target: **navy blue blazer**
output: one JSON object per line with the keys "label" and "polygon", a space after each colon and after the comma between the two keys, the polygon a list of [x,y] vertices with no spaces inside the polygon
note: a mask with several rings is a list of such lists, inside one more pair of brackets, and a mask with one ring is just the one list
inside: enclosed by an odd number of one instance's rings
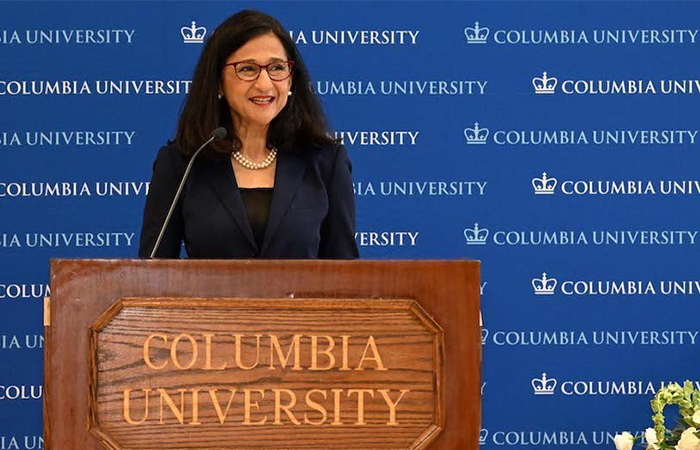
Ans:
{"label": "navy blue blazer", "polygon": [[[250,258],[303,259],[317,258],[340,259],[358,258],[359,254],[355,238],[355,206],[351,175],[352,167],[345,147],[341,145],[334,148],[317,148],[300,152],[278,152],[274,187],[269,216],[261,249],[257,247],[230,161],[213,161],[200,155],[195,162],[156,255],[160,258],[178,258],[183,240],[189,258]],[[141,258],[149,257],[189,159],[178,151],[174,142],[160,149],[153,167],[153,175],[145,205],[139,252]]]}

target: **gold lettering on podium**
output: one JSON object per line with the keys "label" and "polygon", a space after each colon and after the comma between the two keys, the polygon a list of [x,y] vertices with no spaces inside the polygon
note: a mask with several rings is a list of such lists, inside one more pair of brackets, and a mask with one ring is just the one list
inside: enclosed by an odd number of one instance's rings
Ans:
{"label": "gold lettering on podium", "polygon": [[139,425],[144,423],[148,419],[149,411],[149,394],[152,389],[143,389],[145,394],[144,415],[143,419],[139,421],[135,421],[131,418],[130,403],[131,393],[132,389],[126,389],[124,392],[124,399],[123,403],[124,419],[130,424],[135,425]]}
{"label": "gold lettering on podium", "polygon": [[374,397],[374,391],[371,389],[350,389],[347,394],[349,398],[353,394],[357,394],[358,401],[357,402],[357,421],[354,425],[366,425],[366,422],[364,420],[364,394],[367,393],[372,397]]}
{"label": "gold lettering on podium", "polygon": [[[196,426],[201,425],[200,412],[203,406],[209,408],[208,404],[200,401],[202,389],[194,388],[188,389],[182,388],[175,390],[172,394],[162,387],[155,390],[148,388],[141,390],[144,396],[143,405],[144,411],[142,420],[132,419],[132,389],[124,389],[123,415],[126,422],[133,425],[142,425],[149,419],[149,398],[151,393],[159,395],[158,424],[165,424],[168,408],[176,423],[185,424],[187,418],[191,415],[188,425]],[[398,425],[396,418],[397,406],[411,390],[403,389],[395,393],[388,389],[331,389],[333,404],[333,420],[330,425],[343,425],[341,418],[343,398],[349,399],[353,396],[357,395],[357,419],[354,425],[367,425],[365,412],[368,399],[375,399],[375,392],[379,393],[388,410],[388,420],[385,425]],[[274,397],[275,425],[283,425],[290,423],[297,425],[302,424],[294,410],[300,397],[294,390],[283,388],[275,388],[270,390]],[[304,405],[320,414],[320,418],[315,420],[304,411],[304,424],[318,426],[326,424],[329,418],[327,408],[320,399],[329,400],[328,390],[320,389],[311,389],[303,395]],[[267,423],[268,416],[264,415],[255,422],[252,418],[253,413],[261,408],[259,401],[265,400],[268,389],[251,389],[245,388],[243,392],[243,425],[262,425]],[[210,389],[206,390],[219,423],[223,425],[228,421],[230,411],[235,401],[237,389],[228,389],[229,396],[224,410],[218,394],[218,389]],[[179,406],[175,401],[179,394]],[[260,396],[254,401],[253,395]]]}
{"label": "gold lettering on podium", "polygon": [[[353,426],[373,424],[399,425],[398,410],[411,389],[381,389],[353,384],[350,390],[342,383],[322,389],[285,386],[284,375],[274,375],[279,386],[271,386],[267,380],[264,387],[255,385],[255,381],[245,381],[243,386],[236,386],[236,381],[232,381],[231,386],[214,388],[204,385],[190,387],[123,389],[123,418],[128,424],[137,426],[155,422],[160,425],[173,424],[200,426],[205,422],[218,422],[221,426],[233,422],[250,426],[271,425],[344,426],[343,417]],[[174,334],[154,333],[147,335],[142,346],[142,357],[146,368],[155,371],[173,370],[182,371],[223,371],[282,370],[337,373],[345,371],[388,371],[374,335],[367,336],[308,334],[229,334],[225,336],[205,332],[198,336],[187,333]],[[148,405],[157,406],[158,410],[150,411]],[[261,352],[261,346],[269,347],[269,351]],[[159,396],[157,402],[149,397]]]}
{"label": "gold lettering on podium", "polygon": [[235,363],[238,368],[245,370],[251,370],[258,366],[260,355],[260,340],[263,335],[257,334],[255,335],[256,341],[256,358],[255,363],[251,366],[244,366],[242,362],[241,353],[242,339],[243,335],[238,334],[234,335],[235,341]]}
{"label": "gold lettering on podium", "polygon": [[[335,342],[331,336],[317,336],[313,335],[315,336],[311,336],[311,365],[309,370],[318,370],[322,371],[331,370],[335,365],[335,358],[332,352],[335,346]],[[327,367],[318,367],[318,355],[320,354],[326,355],[329,361]],[[327,349],[319,351],[318,344],[318,339],[319,337],[327,340],[328,344]]]}
{"label": "gold lettering on podium", "polygon": [[342,335],[342,365],[340,369],[342,371],[347,371],[352,369],[348,366],[348,362],[349,358],[348,359],[349,338],[352,336],[346,335]]}
{"label": "gold lettering on podium", "polygon": [[334,421],[330,425],[338,426],[344,424],[340,420],[341,411],[340,408],[340,396],[343,391],[342,389],[332,389],[334,396]]}
{"label": "gold lettering on podium", "polygon": [[389,395],[390,390],[384,389],[379,389],[378,391],[382,396],[387,404],[390,410],[390,418],[388,423],[387,421],[387,425],[398,425],[398,422],[396,422],[396,407],[403,398],[405,394],[409,392],[409,390],[401,390],[400,395],[396,401],[392,401]]}
{"label": "gold lettering on podium", "polygon": [[207,392],[209,392],[211,398],[218,418],[222,426],[225,422],[236,393],[236,389],[229,389],[231,394],[225,410],[226,411],[222,411],[218,398],[217,393],[217,389],[211,389]]}
{"label": "gold lettering on podium", "polygon": [[[296,425],[301,425],[294,415],[291,410],[295,405],[297,401],[296,394],[295,396],[294,392],[288,389],[272,389],[275,393],[275,425],[282,425],[281,418],[281,411],[284,411],[291,421]],[[284,393],[288,395],[290,399],[287,405],[281,405],[281,394]]]}
{"label": "gold lettering on podium", "polygon": [[164,388],[156,389],[160,395],[160,406],[159,423],[164,425],[163,402],[164,400],[174,414],[176,418],[180,424],[184,424],[185,395],[186,389],[177,389],[180,394],[180,406],[179,410],[170,396]]}
{"label": "gold lettering on podium", "polygon": [[292,342],[286,356],[284,356],[278,339],[276,335],[270,335],[270,370],[275,369],[274,364],[274,350],[276,352],[281,364],[282,368],[286,368],[292,351],[294,351],[294,365],[291,370],[302,370],[300,363],[300,341],[301,335],[294,335]]}
{"label": "gold lettering on podium", "polygon": [[316,425],[316,426],[324,424],[327,418],[327,411],[321,404],[317,403],[311,399],[311,394],[318,393],[322,395],[325,400],[327,398],[327,394],[325,390],[313,389],[307,392],[305,399],[306,404],[311,408],[321,413],[322,417],[319,421],[313,421],[309,420],[307,413],[304,413],[304,423],[310,425]]}
{"label": "gold lettering on podium", "polygon": [[189,425],[203,425],[199,420],[199,395],[200,389],[192,389],[192,420]]}
{"label": "gold lettering on podium", "polygon": [[267,417],[264,417],[261,421],[255,422],[251,422],[250,418],[251,414],[251,408],[254,407],[259,410],[258,402],[251,402],[251,392],[255,392],[261,395],[261,400],[264,399],[265,394],[264,390],[257,390],[244,389],[244,399],[245,404],[244,411],[244,425],[263,425],[267,421]]}
{"label": "gold lettering on podium", "polygon": [[[371,360],[376,362],[377,366],[376,370],[380,370],[384,371],[389,370],[383,365],[374,337],[370,335],[361,359],[356,370],[364,370],[362,366],[365,360]],[[372,350],[374,356],[370,357],[367,357],[367,353],[368,349]]]}
{"label": "gold lettering on podium", "polygon": [[[198,348],[197,343],[193,336],[186,334],[179,334],[175,339],[171,347],[171,359],[174,365],[179,369],[184,370],[191,369],[195,364],[197,359],[198,353]],[[192,350],[192,354],[190,362],[185,366],[181,365],[178,358],[178,344],[184,337],[190,342]]]}
{"label": "gold lettering on podium", "polygon": [[211,333],[205,333],[204,335],[206,340],[205,345],[205,365],[204,370],[225,370],[228,365],[224,362],[223,366],[219,367],[212,367],[212,345],[213,347],[212,341],[215,335]]}
{"label": "gold lettering on podium", "polygon": [[156,338],[161,338],[167,345],[167,336],[162,334],[152,334],[147,337],[144,343],[143,348],[143,358],[147,366],[152,369],[157,370],[163,369],[168,365],[166,360],[162,365],[158,366],[154,365],[151,360],[149,350],[151,341]]}

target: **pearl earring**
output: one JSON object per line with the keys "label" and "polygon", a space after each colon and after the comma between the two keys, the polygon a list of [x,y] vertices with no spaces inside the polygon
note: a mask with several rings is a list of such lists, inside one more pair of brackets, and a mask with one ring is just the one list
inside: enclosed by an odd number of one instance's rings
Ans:
{"label": "pearl earring", "polygon": [[219,92],[218,95],[218,99],[221,100],[223,96],[221,92]]}
{"label": "pearl earring", "polygon": [[291,96],[292,95],[292,91],[290,91],[292,90],[288,91],[288,95]]}

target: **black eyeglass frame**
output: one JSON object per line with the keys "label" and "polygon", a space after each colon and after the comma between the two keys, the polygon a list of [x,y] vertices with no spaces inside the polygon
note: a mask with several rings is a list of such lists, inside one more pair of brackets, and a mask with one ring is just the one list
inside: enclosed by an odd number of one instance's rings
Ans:
{"label": "black eyeglass frame", "polygon": [[[294,62],[290,60],[288,61],[275,61],[270,63],[266,65],[261,65],[251,61],[244,61],[232,62],[224,65],[224,67],[230,66],[234,66],[234,71],[237,77],[242,81],[254,81],[258,79],[264,68],[271,80],[276,81],[283,81],[287,79],[291,76],[293,70]],[[289,71],[288,75],[284,78],[280,79],[274,79],[270,74],[268,67],[275,64],[279,64],[280,63],[287,63],[289,66]],[[258,72],[257,76],[253,79],[243,79],[238,72],[237,66],[240,64],[248,64],[253,65],[258,67]]]}

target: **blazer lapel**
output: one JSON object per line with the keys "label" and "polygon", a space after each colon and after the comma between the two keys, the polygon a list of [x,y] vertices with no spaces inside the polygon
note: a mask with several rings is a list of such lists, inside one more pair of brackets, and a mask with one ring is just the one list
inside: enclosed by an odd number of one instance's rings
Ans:
{"label": "blazer lapel", "polygon": [[306,164],[303,156],[293,152],[279,152],[278,157],[275,178],[275,182],[269,215],[264,236],[261,254],[265,253],[283,217],[295,195],[299,187],[306,169]]}
{"label": "blazer lapel", "polygon": [[213,188],[222,201],[228,211],[245,235],[251,246],[257,250],[257,247],[241,196],[239,191],[234,173],[230,162],[224,163],[214,163],[207,161],[206,163],[213,169],[204,176],[210,183]]}

